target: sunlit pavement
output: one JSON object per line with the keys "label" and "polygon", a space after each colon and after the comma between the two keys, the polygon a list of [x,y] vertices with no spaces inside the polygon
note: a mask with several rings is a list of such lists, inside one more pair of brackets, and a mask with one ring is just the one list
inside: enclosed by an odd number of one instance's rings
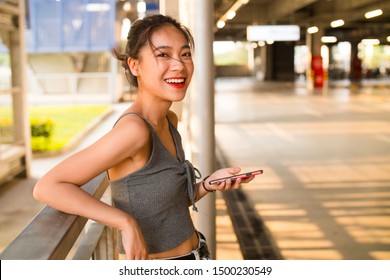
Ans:
{"label": "sunlit pavement", "polygon": [[258,177],[249,185],[242,188],[258,215],[262,219],[282,257],[288,259],[390,259],[390,88],[385,86],[360,87],[356,86],[309,90],[304,86],[297,86],[291,83],[261,83],[248,79],[218,79],[216,85],[216,135],[219,148],[230,165],[240,166],[246,171],[262,168],[265,173]]}

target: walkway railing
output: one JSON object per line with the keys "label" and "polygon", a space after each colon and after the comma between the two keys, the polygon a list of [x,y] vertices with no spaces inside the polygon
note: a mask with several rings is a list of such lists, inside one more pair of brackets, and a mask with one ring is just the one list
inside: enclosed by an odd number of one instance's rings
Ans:
{"label": "walkway railing", "polygon": [[[105,94],[110,92],[114,82],[111,72],[85,72],[83,73],[46,73],[34,74],[34,78],[36,78],[42,85],[45,89],[45,94],[66,93],[73,95],[79,94],[81,89],[82,85],[87,86],[87,90],[84,91],[89,94],[92,92],[96,93]],[[58,84],[63,84],[63,88],[58,87]],[[97,86],[93,87],[94,83]]]}
{"label": "walkway railing", "polygon": [[[46,206],[1,254],[0,259],[5,260],[51,260],[55,259],[59,260],[64,259],[114,259],[114,233],[112,229],[82,217],[64,213],[50,207]],[[96,198],[104,201],[109,204],[110,200],[109,185],[105,174],[101,174],[83,186],[81,187]]]}

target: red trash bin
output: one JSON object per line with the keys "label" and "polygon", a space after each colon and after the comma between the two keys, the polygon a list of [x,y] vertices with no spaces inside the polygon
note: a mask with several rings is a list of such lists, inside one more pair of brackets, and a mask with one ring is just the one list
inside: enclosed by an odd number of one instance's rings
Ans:
{"label": "red trash bin", "polygon": [[322,57],[318,55],[312,57],[312,65],[311,63],[313,73],[313,77],[314,87],[323,87],[324,81],[324,73],[322,65]]}

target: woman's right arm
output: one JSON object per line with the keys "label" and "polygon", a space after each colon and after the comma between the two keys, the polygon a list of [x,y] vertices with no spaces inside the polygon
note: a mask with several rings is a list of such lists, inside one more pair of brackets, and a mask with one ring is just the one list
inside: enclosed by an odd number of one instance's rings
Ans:
{"label": "woman's right arm", "polygon": [[[91,219],[108,226],[116,228],[121,231],[126,253],[128,259],[147,259],[147,249],[143,237],[135,219],[121,210],[106,204],[95,198],[80,188],[83,185],[98,175],[136,153],[142,146],[143,138],[146,144],[148,140],[146,134],[141,132],[144,130],[138,124],[124,126],[118,123],[118,127],[114,129],[90,146],[66,159],[53,168],[39,180],[34,188],[33,194],[36,199],[61,211],[71,214],[79,215]],[[138,135],[147,138],[134,137],[136,131],[141,129]]]}

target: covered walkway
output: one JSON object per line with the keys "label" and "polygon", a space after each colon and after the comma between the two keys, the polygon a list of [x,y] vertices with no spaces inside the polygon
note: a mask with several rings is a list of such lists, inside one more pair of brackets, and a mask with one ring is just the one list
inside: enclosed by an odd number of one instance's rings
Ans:
{"label": "covered walkway", "polygon": [[[343,87],[315,90],[291,83],[257,82],[250,78],[216,79],[216,125],[217,157],[220,164],[239,165],[245,171],[262,168],[265,173],[237,192],[225,192],[226,205],[220,194],[217,202],[217,259],[258,259],[262,258],[307,259],[390,259],[390,95],[388,86]],[[10,182],[1,188],[0,207],[1,249],[5,247],[37,212],[41,206],[31,198],[33,179]],[[115,113],[104,121],[85,141],[91,141],[109,129],[126,104],[117,104]],[[39,177],[56,159],[34,159],[31,173]],[[227,214],[227,206],[231,219]]]}
{"label": "covered walkway", "polygon": [[[246,170],[262,168],[265,172],[249,186],[243,187],[241,198],[253,213],[247,213],[247,223],[235,224],[244,254],[249,256],[255,252],[261,257],[258,245],[263,243],[268,248],[271,243],[274,250],[284,259],[390,259],[390,97],[389,88],[385,86],[359,87],[341,87],[310,91],[306,88],[288,83],[260,83],[246,79],[232,80],[218,80],[216,93],[216,125],[217,145],[229,164],[241,166]],[[263,225],[267,237],[264,242],[264,234],[255,233],[247,228],[250,223]],[[257,242],[247,240],[249,236],[255,238]]]}

